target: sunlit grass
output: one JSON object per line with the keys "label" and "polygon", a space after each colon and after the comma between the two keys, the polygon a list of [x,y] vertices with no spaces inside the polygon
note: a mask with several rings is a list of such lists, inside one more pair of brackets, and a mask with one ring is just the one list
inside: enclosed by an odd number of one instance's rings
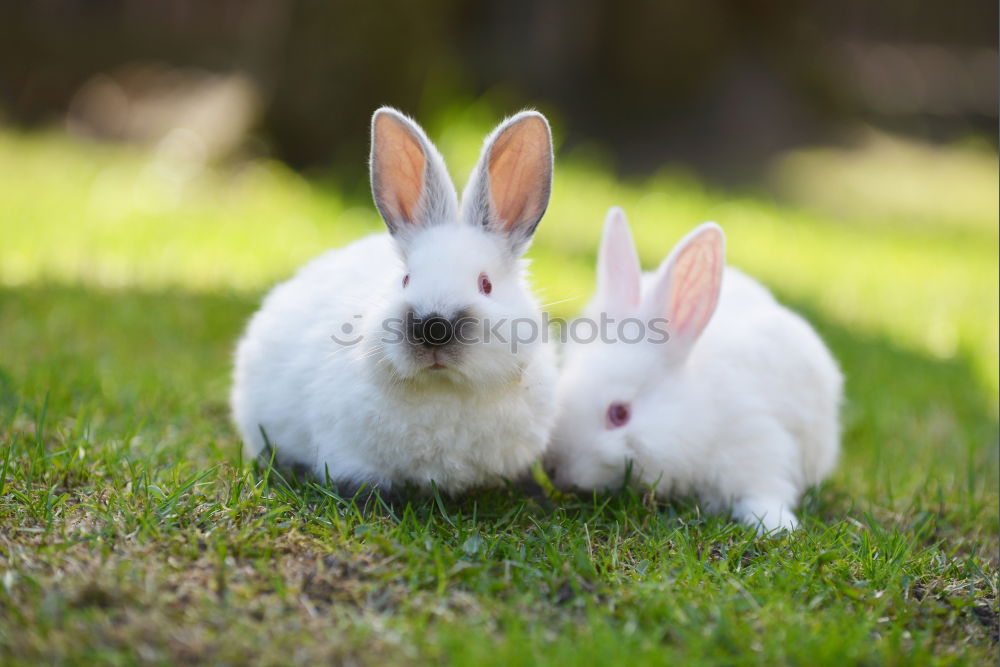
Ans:
{"label": "sunlit grass", "polygon": [[[812,305],[833,320],[864,333],[883,334],[911,348],[943,358],[970,358],[985,389],[998,397],[998,334],[996,162],[981,152],[955,148],[955,154],[911,148],[889,154],[877,141],[869,153],[805,153],[791,156],[775,172],[801,204],[787,207],[764,198],[707,191],[690,179],[664,173],[639,182],[619,183],[596,165],[567,156],[559,161],[551,204],[531,254],[538,289],[559,315],[570,315],[584,304],[592,289],[594,254],[604,214],[610,205],[622,205],[631,217],[644,265],[652,269],[686,230],[704,220],[716,220],[728,231],[730,261],[758,276],[781,294]],[[383,228],[370,202],[359,196],[349,200],[272,162],[255,162],[232,169],[210,168],[166,151],[149,153],[77,143],[58,135],[22,136],[0,133],[0,239],[0,283],[12,286],[50,282],[116,287],[259,291],[290,274],[295,268],[324,249]],[[473,123],[452,123],[439,140],[461,187],[478,153],[484,129]],[[889,185],[885,200],[877,200],[878,189],[863,184],[881,178]],[[905,167],[907,188],[901,187],[898,171]]]}

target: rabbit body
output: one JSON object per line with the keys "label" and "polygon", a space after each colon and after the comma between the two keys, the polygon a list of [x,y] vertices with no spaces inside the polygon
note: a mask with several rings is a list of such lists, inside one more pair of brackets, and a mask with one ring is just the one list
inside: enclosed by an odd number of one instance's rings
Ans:
{"label": "rabbit body", "polygon": [[[366,326],[357,305],[381,302],[396,289],[404,271],[390,236],[379,233],[327,253],[304,266],[295,277],[273,289],[252,321],[236,355],[240,360],[233,402],[237,421],[253,456],[266,446],[258,424],[267,424],[267,439],[275,445],[282,464],[304,464],[321,479],[328,473],[335,479],[389,486],[394,482],[410,482],[425,487],[432,479],[443,488],[458,490],[517,476],[542,454],[552,420],[555,371],[549,350],[544,347],[520,377],[481,391],[456,391],[449,380],[423,382],[418,389],[400,385],[367,345],[340,346],[331,339],[332,333],[345,340]],[[380,308],[368,308],[368,317],[379,317]],[[340,330],[345,323],[351,326],[352,333]]]}

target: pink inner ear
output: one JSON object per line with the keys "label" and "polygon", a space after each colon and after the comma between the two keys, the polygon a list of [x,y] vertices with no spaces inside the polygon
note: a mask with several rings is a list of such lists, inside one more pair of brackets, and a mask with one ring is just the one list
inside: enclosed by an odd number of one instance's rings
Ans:
{"label": "pink inner ear", "polygon": [[373,158],[377,167],[376,174],[383,203],[388,209],[389,214],[402,221],[414,222],[418,214],[423,187],[426,164],[426,157],[416,137],[399,120],[388,113],[378,115],[375,125],[375,148]]}
{"label": "pink inner ear", "polygon": [[488,164],[491,202],[495,213],[501,222],[503,232],[509,232],[520,223],[533,222],[540,216],[545,205],[545,191],[540,186],[544,181],[551,162],[549,134],[545,122],[538,117],[530,116],[505,129],[495,140],[490,153]]}
{"label": "pink inner ear", "polygon": [[669,318],[672,323],[675,336],[690,341],[699,335],[710,319],[716,308],[721,280],[723,256],[721,235],[717,229],[709,229],[692,239],[677,255],[671,280],[671,290]]}

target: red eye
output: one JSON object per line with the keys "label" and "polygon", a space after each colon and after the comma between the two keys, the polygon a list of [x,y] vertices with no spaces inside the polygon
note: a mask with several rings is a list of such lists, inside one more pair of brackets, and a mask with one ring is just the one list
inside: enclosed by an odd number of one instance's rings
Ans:
{"label": "red eye", "polygon": [[489,279],[485,273],[481,273],[479,277],[479,290],[481,294],[487,295],[491,294],[492,290],[492,285]]}
{"label": "red eye", "polygon": [[402,280],[402,287],[405,288],[408,286],[409,281],[410,277],[409,274],[405,274]]}
{"label": "red eye", "polygon": [[610,405],[607,412],[607,424],[608,428],[617,428],[622,426],[627,423],[630,417],[630,408],[627,404],[615,402]]}

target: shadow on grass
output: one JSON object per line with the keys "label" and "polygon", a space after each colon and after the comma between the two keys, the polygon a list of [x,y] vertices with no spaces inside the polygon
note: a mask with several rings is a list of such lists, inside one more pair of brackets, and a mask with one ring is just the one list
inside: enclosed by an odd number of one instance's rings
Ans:
{"label": "shadow on grass", "polygon": [[[239,459],[237,438],[228,420],[227,398],[232,346],[260,299],[254,295],[88,289],[61,285],[0,289],[0,409],[9,415],[17,404],[22,414],[33,414],[48,396],[48,420],[66,430],[87,429],[93,439],[115,440],[139,433],[152,443],[169,443],[203,465]],[[832,483],[807,497],[804,512],[829,519],[845,516],[861,496],[876,506],[893,507],[897,497],[906,498],[921,492],[928,504],[936,492],[942,504],[962,504],[965,518],[981,515],[995,499],[998,426],[994,409],[967,359],[940,360],[898,346],[884,338],[857,335],[798,303],[797,308],[818,328],[837,356],[847,377],[847,404],[844,411],[844,458]],[[487,500],[501,516],[512,493],[500,492],[500,496],[473,494],[461,500],[439,499],[437,503],[465,511]],[[682,503],[666,511],[690,514],[691,508]],[[576,499],[584,505],[593,505],[593,499]],[[11,421],[0,413],[0,426]]]}

